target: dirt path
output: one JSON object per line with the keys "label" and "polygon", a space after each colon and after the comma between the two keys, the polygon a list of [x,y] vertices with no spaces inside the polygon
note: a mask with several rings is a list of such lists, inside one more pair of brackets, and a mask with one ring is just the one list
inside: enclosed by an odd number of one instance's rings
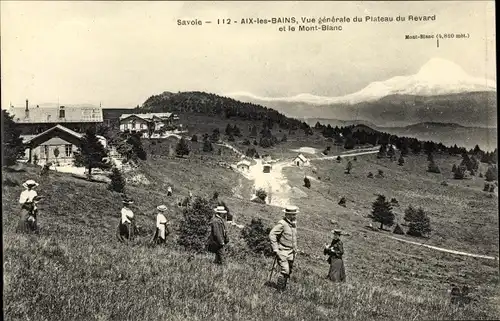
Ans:
{"label": "dirt path", "polygon": [[434,250],[453,254],[472,257],[487,259],[494,260],[498,260],[498,257],[489,256],[483,255],[464,252],[452,250],[434,246],[429,245],[422,243],[407,240],[395,237],[394,236],[384,235],[386,237],[397,240],[403,242],[419,246],[423,246]]}

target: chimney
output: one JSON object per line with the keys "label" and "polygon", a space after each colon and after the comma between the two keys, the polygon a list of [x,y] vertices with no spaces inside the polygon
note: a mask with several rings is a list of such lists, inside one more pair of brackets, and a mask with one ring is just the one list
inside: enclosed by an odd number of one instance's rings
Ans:
{"label": "chimney", "polygon": [[25,115],[25,118],[29,118],[29,114],[28,99],[26,99]]}

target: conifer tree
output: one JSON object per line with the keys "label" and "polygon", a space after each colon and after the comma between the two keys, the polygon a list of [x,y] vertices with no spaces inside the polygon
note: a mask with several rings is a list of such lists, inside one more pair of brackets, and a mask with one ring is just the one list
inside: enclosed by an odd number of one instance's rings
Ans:
{"label": "conifer tree", "polygon": [[25,150],[23,145],[23,141],[17,128],[12,116],[4,109],[2,109],[2,128],[1,132],[2,138],[2,166],[10,166],[15,164],[18,158],[19,158],[23,155]]}
{"label": "conifer tree", "polygon": [[371,218],[376,222],[380,223],[380,229],[383,229],[383,225],[392,226],[394,223],[394,219],[395,217],[392,211],[392,207],[390,203],[386,199],[384,195],[379,195],[372,205],[372,209]]}
{"label": "conifer tree", "polygon": [[92,129],[88,129],[83,137],[82,137],[80,146],[75,154],[75,164],[77,165],[84,166],[88,171],[88,176],[91,177],[92,169],[95,168],[100,168],[104,169],[110,167],[104,162],[103,158],[107,157],[107,153],[104,147],[97,137]]}

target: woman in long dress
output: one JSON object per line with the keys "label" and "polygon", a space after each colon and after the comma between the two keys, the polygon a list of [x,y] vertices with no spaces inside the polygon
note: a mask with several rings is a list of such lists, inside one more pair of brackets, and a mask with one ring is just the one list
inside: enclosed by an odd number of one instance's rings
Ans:
{"label": "woman in long dress", "polygon": [[156,224],[155,232],[151,242],[154,244],[165,244],[166,242],[166,237],[170,234],[169,223],[164,214],[168,209],[166,205],[161,205],[157,207]]}
{"label": "woman in long dress", "polygon": [[339,230],[334,230],[333,240],[330,245],[326,245],[324,249],[324,254],[329,256],[328,260],[330,267],[328,275],[328,279],[334,282],[344,282],[346,278],[345,274],[345,270],[344,263],[342,257],[344,253],[343,244],[340,239],[341,231]]}
{"label": "woman in long dress", "polygon": [[117,236],[120,241],[124,242],[128,240],[132,240],[134,237],[136,226],[135,228],[135,223],[134,214],[130,207],[130,205],[134,203],[133,200],[127,199],[123,201],[123,207],[121,211],[121,218],[117,230]]}
{"label": "woman in long dress", "polygon": [[20,219],[18,227],[18,231],[23,232],[38,232],[37,219],[37,212],[38,212],[36,204],[39,199],[38,195],[34,188],[40,185],[33,180],[28,180],[22,185],[25,189],[20,195],[19,202],[21,206]]}

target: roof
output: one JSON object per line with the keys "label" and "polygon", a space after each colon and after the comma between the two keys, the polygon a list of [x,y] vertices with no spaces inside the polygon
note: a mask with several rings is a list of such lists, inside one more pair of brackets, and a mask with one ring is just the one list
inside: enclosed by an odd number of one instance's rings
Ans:
{"label": "roof", "polygon": [[243,165],[250,166],[250,162],[247,160],[243,160],[239,162],[238,161],[237,166]]}
{"label": "roof", "polygon": [[87,123],[98,123],[103,121],[103,115],[102,108],[98,107],[69,107],[61,106],[65,112],[65,118],[59,118],[59,113],[60,107],[33,107],[29,108],[29,112],[27,116],[24,107],[12,107],[7,110],[10,115],[13,115],[14,122],[19,123],[76,123],[80,122]]}
{"label": "roof", "polygon": [[28,144],[34,141],[39,139],[41,137],[45,136],[51,132],[59,130],[64,132],[78,139],[79,141],[83,136],[83,134],[78,133],[59,124],[37,135],[31,137],[24,143]]}
{"label": "roof", "polygon": [[301,160],[304,162],[307,162],[307,158],[301,154],[299,154],[295,159],[299,158]]}
{"label": "roof", "polygon": [[120,120],[121,120],[134,116],[141,118],[145,120],[151,120],[154,118],[161,118],[161,119],[165,118],[169,118],[173,115],[175,118],[175,114],[174,116],[173,113],[167,112],[169,113],[151,113],[131,114],[123,114],[120,116]]}

